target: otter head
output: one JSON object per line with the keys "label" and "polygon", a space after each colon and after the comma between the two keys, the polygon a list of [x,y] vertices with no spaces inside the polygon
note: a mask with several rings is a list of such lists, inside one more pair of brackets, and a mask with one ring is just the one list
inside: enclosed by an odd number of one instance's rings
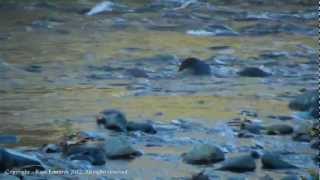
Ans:
{"label": "otter head", "polygon": [[190,58],[186,58],[181,64],[179,68],[179,71],[181,71],[185,69],[192,68],[193,68],[195,64],[199,61],[197,58],[191,57]]}

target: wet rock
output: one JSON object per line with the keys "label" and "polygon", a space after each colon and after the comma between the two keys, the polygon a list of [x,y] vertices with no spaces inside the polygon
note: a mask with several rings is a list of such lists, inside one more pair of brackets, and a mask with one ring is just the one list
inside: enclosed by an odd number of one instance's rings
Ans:
{"label": "wet rock", "polygon": [[244,123],[242,124],[241,125],[241,129],[242,129],[254,134],[259,134],[262,132],[260,131],[264,129],[264,127],[258,123]]}
{"label": "wet rock", "polygon": [[271,74],[264,71],[259,68],[255,67],[249,67],[245,68],[238,72],[238,73],[240,76],[249,77],[266,77],[271,75]]}
{"label": "wet rock", "polygon": [[224,162],[223,162],[221,167],[217,169],[222,170],[223,170],[235,172],[241,172],[254,171],[256,167],[255,159],[250,155],[244,155],[236,157],[235,157],[228,159]]}
{"label": "wet rock", "polygon": [[190,57],[192,58],[188,58],[184,60],[183,60],[179,68],[179,71],[185,70],[186,69],[191,70],[193,75],[209,75],[211,74],[211,70],[209,65],[206,63],[196,58]]}
{"label": "wet rock", "polygon": [[275,125],[271,125],[267,127],[266,126],[267,134],[272,135],[284,135],[293,133],[294,131],[293,127],[289,125],[285,124],[273,124]]}
{"label": "wet rock", "polygon": [[151,134],[156,134],[157,132],[153,126],[152,124],[148,123],[131,122],[128,122],[127,125],[127,130],[130,131],[140,131]]}
{"label": "wet rock", "polygon": [[19,142],[19,138],[17,136],[11,135],[0,135],[0,144],[15,144]]}
{"label": "wet rock", "polygon": [[298,129],[297,127],[293,136],[293,140],[297,141],[310,142],[312,138],[311,136],[311,132],[313,124],[311,122],[307,121],[304,121],[299,124]]}
{"label": "wet rock", "polygon": [[42,66],[38,65],[31,65],[29,66],[24,69],[28,72],[37,73],[41,73],[42,71]]}
{"label": "wet rock", "polygon": [[58,153],[62,151],[61,147],[55,144],[49,144],[45,145],[42,149],[45,153]]}
{"label": "wet rock", "polygon": [[182,156],[183,161],[190,164],[209,164],[221,161],[225,159],[225,157],[223,151],[219,148],[215,146],[207,144],[201,144],[193,147],[193,149],[186,153],[183,153]]}
{"label": "wet rock", "polygon": [[148,78],[149,76],[145,70],[137,68],[133,68],[131,69],[127,69],[126,72],[128,75],[139,78]]}
{"label": "wet rock", "polygon": [[32,171],[39,170],[43,170],[45,169],[42,164],[39,160],[35,158],[21,153],[16,151],[7,149],[2,149],[1,147],[0,152],[0,172],[3,172],[9,169],[18,168],[28,168],[28,170]]}
{"label": "wet rock", "polygon": [[107,158],[112,159],[131,159],[135,157],[143,155],[142,154],[142,153],[134,148],[132,146],[126,138],[121,136],[117,136],[119,137],[110,137],[110,138],[106,140],[105,149],[105,151]]}
{"label": "wet rock", "polygon": [[299,176],[295,175],[290,175],[286,176],[280,179],[283,180],[301,180],[301,178]]}
{"label": "wet rock", "polygon": [[97,118],[97,123],[98,125],[102,125],[107,129],[109,129],[117,131],[121,131],[126,132],[127,130],[127,120],[124,114],[121,112],[117,110],[105,110],[100,113],[101,115],[101,116]]}
{"label": "wet rock", "polygon": [[311,90],[304,92],[305,93],[299,95],[291,101],[289,103],[289,108],[294,110],[305,111],[309,111],[314,118],[318,118],[319,116],[319,94],[318,90]]}
{"label": "wet rock", "polygon": [[283,160],[279,154],[277,153],[267,152],[265,153],[264,153],[261,159],[262,164],[264,169],[288,169],[297,168],[297,167]]}
{"label": "wet rock", "polygon": [[71,145],[67,147],[64,147],[64,155],[66,156],[71,160],[84,160],[89,162],[93,165],[104,165],[106,162],[106,158],[104,150],[101,144],[95,143],[87,143],[85,144],[79,144]]}

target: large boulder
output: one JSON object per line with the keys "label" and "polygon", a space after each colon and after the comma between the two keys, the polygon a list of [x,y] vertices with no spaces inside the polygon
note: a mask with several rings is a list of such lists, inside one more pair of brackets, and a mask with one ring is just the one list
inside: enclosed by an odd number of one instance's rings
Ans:
{"label": "large boulder", "polygon": [[262,164],[264,169],[293,169],[297,168],[296,166],[289,163],[283,160],[279,154],[277,153],[269,152],[265,152],[267,153],[264,153],[261,159]]}
{"label": "large boulder", "polygon": [[111,137],[107,139],[104,147],[105,151],[106,157],[110,159],[130,159],[142,155],[142,153],[133,147],[125,137],[121,136],[116,136],[118,137]]}
{"label": "large boulder", "polygon": [[104,165],[106,162],[106,158],[104,149],[102,144],[97,143],[88,143],[84,144],[79,144],[71,145],[64,149],[64,155],[68,157],[71,160],[84,160],[89,162],[93,165]]}
{"label": "large boulder", "polygon": [[0,151],[0,172],[4,172],[4,171],[16,168],[22,168],[20,169],[28,168],[28,170],[43,170],[45,169],[41,162],[37,158],[20,153],[20,152],[8,149],[5,149],[1,148]]}
{"label": "large boulder", "polygon": [[244,155],[236,157],[235,157],[228,159],[224,162],[220,168],[218,168],[219,170],[223,170],[235,172],[239,172],[254,171],[256,167],[255,159],[250,155]]}
{"label": "large boulder", "polygon": [[193,147],[189,152],[185,153],[182,154],[182,158],[184,162],[191,164],[209,164],[221,161],[223,161],[225,158],[223,151],[219,148],[215,146],[207,144],[201,144]]}

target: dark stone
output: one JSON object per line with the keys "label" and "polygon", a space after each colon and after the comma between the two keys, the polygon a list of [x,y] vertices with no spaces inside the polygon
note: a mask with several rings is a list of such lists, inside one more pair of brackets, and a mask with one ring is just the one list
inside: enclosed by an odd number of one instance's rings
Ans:
{"label": "dark stone", "polygon": [[127,69],[126,72],[128,75],[138,78],[148,78],[149,76],[146,72],[145,70],[137,68],[133,68],[131,69]]}
{"label": "dark stone", "polygon": [[39,160],[27,155],[23,154],[19,152],[7,149],[2,149],[1,147],[0,152],[0,172],[5,172],[3,171],[9,170],[15,168],[28,168],[28,170],[33,171],[38,170],[42,170],[46,169],[44,168]]}
{"label": "dark stone", "polygon": [[110,137],[110,138],[106,140],[105,149],[105,151],[107,158],[112,159],[131,159],[135,157],[143,155],[142,154],[142,153],[134,148],[132,146],[126,138],[121,136],[117,136],[119,137]]}
{"label": "dark stone", "polygon": [[293,140],[295,141],[306,142],[310,142],[312,138],[311,137],[309,134],[296,134],[293,136]]}
{"label": "dark stone", "polygon": [[151,125],[153,124],[147,123],[132,122],[128,122],[127,125],[127,130],[130,131],[142,131],[146,133],[152,134],[156,134],[157,132],[153,126]]}
{"label": "dark stone", "polygon": [[285,135],[293,133],[294,129],[290,125],[284,124],[273,124],[275,125],[271,125],[266,128],[267,132],[267,134],[272,135]]}
{"label": "dark stone", "polygon": [[74,160],[85,160],[89,162],[93,165],[104,165],[106,162],[106,158],[104,150],[101,144],[81,144],[79,145],[72,145],[68,147],[64,150],[64,155],[68,157],[69,159]]}
{"label": "dark stone", "polygon": [[264,71],[259,68],[255,67],[249,67],[245,68],[238,72],[238,73],[240,76],[249,77],[266,77],[271,75],[271,74]]}
{"label": "dark stone", "polygon": [[264,169],[288,169],[297,168],[297,167],[283,160],[282,159],[280,155],[276,153],[275,153],[268,152],[264,153],[261,159],[262,164]]}
{"label": "dark stone", "polygon": [[184,60],[183,61],[180,66],[179,69],[179,71],[181,71],[185,69],[189,69],[192,70],[192,74],[195,75],[209,75],[211,74],[211,70],[209,65],[206,63],[196,58],[191,57]]}
{"label": "dark stone", "polygon": [[38,65],[31,65],[25,68],[25,70],[29,72],[36,73],[41,73],[42,71],[42,66]]}
{"label": "dark stone", "polygon": [[244,123],[242,124],[241,125],[241,129],[247,130],[249,132],[255,134],[260,134],[262,129],[264,128],[264,127],[257,123]]}
{"label": "dark stone", "polygon": [[126,132],[127,130],[127,120],[124,114],[121,112],[117,110],[105,110],[100,113],[102,116],[97,118],[97,124],[100,125],[104,125],[105,128],[117,131],[122,131]]}
{"label": "dark stone", "polygon": [[186,153],[183,153],[182,156],[183,161],[190,164],[210,164],[218,162],[224,160],[225,158],[223,151],[219,148],[215,146],[207,144],[201,144],[193,147],[193,149]]}
{"label": "dark stone", "polygon": [[223,170],[235,172],[241,172],[254,171],[256,167],[255,159],[250,155],[244,155],[242,156],[234,157],[226,160],[222,165],[219,169],[218,167],[219,170]]}

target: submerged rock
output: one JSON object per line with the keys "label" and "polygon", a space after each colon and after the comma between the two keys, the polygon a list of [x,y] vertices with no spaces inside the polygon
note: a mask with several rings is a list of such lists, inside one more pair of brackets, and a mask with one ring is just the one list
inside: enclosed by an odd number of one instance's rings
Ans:
{"label": "submerged rock", "polygon": [[186,69],[191,70],[193,75],[209,75],[211,74],[211,70],[209,65],[206,63],[196,58],[190,57],[192,58],[188,58],[184,60],[183,60],[179,68],[179,71],[185,70]]}
{"label": "submerged rock", "polygon": [[29,156],[13,150],[5,149],[1,148],[0,151],[0,172],[5,172],[3,171],[9,170],[15,168],[28,168],[28,170],[33,170],[31,171],[39,170],[43,170],[45,169],[42,164],[39,160],[31,156]]}
{"label": "submerged rock", "polygon": [[112,159],[130,159],[142,155],[142,153],[134,148],[132,146],[129,142],[125,137],[120,136],[118,137],[110,137],[110,138],[106,140],[105,149],[105,151],[107,158]]}
{"label": "submerged rock", "polygon": [[141,131],[146,133],[153,134],[157,133],[157,132],[153,126],[151,125],[153,124],[147,123],[132,122],[128,122],[127,125],[127,130],[130,131]]}
{"label": "submerged rock", "polygon": [[102,125],[107,129],[115,130],[118,131],[122,131],[126,132],[127,130],[127,120],[124,114],[121,112],[117,110],[105,110],[100,113],[101,115],[101,116],[97,118],[97,123],[98,125]]}
{"label": "submerged rock", "polygon": [[273,124],[275,125],[271,125],[267,127],[266,126],[267,134],[272,135],[278,135],[276,134],[283,135],[290,134],[294,132],[294,130],[292,126],[285,124]]}
{"label": "submerged rock", "polygon": [[193,149],[186,153],[183,153],[182,156],[183,161],[190,164],[209,164],[221,161],[225,159],[225,157],[223,151],[219,148],[215,146],[207,144],[201,144],[193,147]]}
{"label": "submerged rock", "polygon": [[245,68],[238,72],[238,73],[240,76],[251,77],[266,77],[271,75],[271,74],[264,71],[259,68],[255,67],[249,67]]}
{"label": "submerged rock", "polygon": [[264,153],[261,159],[262,164],[264,169],[288,169],[297,168],[297,167],[283,160],[279,154],[270,152],[265,152],[267,153]]}
{"label": "submerged rock", "polygon": [[244,155],[236,157],[235,157],[228,159],[224,162],[220,168],[217,169],[221,170],[224,170],[228,171],[239,172],[254,171],[256,167],[255,159],[250,155]]}

